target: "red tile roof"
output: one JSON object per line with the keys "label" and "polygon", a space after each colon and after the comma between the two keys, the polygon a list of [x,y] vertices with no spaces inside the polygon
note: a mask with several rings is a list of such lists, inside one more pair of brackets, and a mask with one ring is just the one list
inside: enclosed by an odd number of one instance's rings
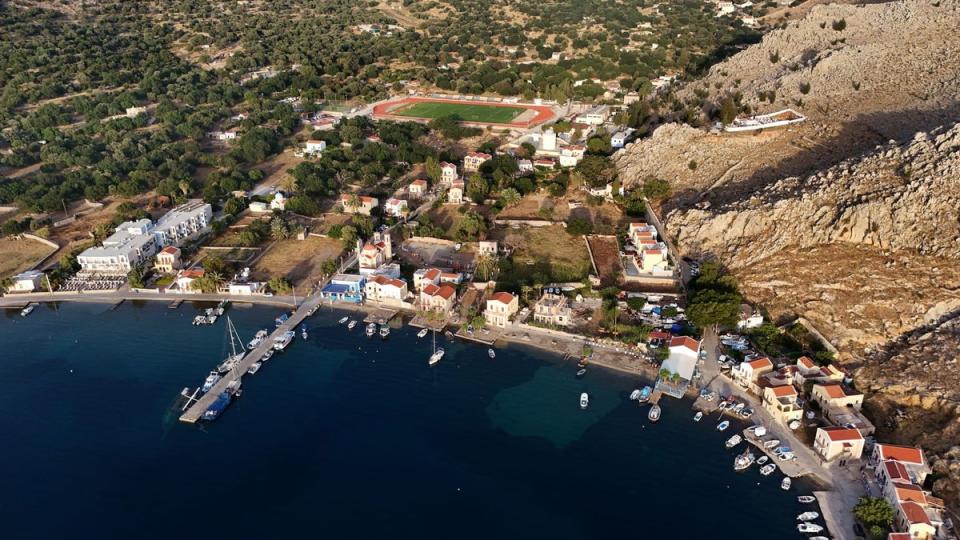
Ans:
{"label": "red tile roof", "polygon": [[455,295],[456,291],[452,286],[448,285],[443,285],[438,288],[437,294],[445,299],[449,299]]}
{"label": "red tile roof", "polygon": [[913,540],[909,533],[889,533],[887,540]]}
{"label": "red tile roof", "polygon": [[911,482],[908,472],[903,464],[899,462],[891,460],[888,460],[883,462],[884,469],[892,482],[909,483]]}
{"label": "red tile roof", "polygon": [[440,270],[435,268],[431,268],[426,271],[423,276],[424,278],[432,281],[436,279],[440,276],[441,272]]}
{"label": "red tile roof", "polygon": [[897,484],[894,488],[896,495],[898,501],[913,501],[922,504],[926,504],[926,498],[924,492],[920,487],[913,484]]}
{"label": "red tile roof", "polygon": [[162,251],[162,253],[165,253],[175,255],[180,253],[180,251],[177,247],[171,246],[166,246]]}
{"label": "red tile roof", "polygon": [[431,283],[427,285],[423,288],[422,293],[429,296],[434,296],[439,290],[438,286]]}
{"label": "red tile roof", "polygon": [[824,427],[826,428],[818,428],[825,432],[828,438],[833,442],[862,440],[864,438],[857,429],[838,427]]}
{"label": "red tile roof", "polygon": [[756,370],[766,368],[768,367],[772,369],[773,365],[772,361],[768,357],[764,357],[749,362],[748,364],[752,369]]}
{"label": "red tile roof", "polygon": [[925,463],[924,457],[921,449],[912,447],[887,444],[877,444],[876,451],[880,460],[892,460],[904,463],[920,465]]}
{"label": "red tile roof", "polygon": [[847,395],[843,388],[838,384],[830,384],[826,385],[817,385],[822,387],[827,396],[833,399],[835,399],[847,397]]}
{"label": "red tile roof", "polygon": [[505,292],[498,292],[491,295],[490,301],[496,301],[502,303],[506,305],[510,304],[514,298],[512,294]]}
{"label": "red tile roof", "polygon": [[391,285],[398,288],[402,288],[407,284],[403,281],[398,279],[394,279],[381,275],[377,275],[371,280],[381,285]]}
{"label": "red tile roof", "polygon": [[797,363],[806,369],[813,369],[817,366],[811,359],[805,356],[801,356],[797,361]]}
{"label": "red tile roof", "polygon": [[411,186],[426,187],[427,185],[427,181],[423,179],[415,179],[411,184]]}
{"label": "red tile roof", "polygon": [[668,332],[658,331],[651,331],[647,337],[651,340],[663,340],[672,339],[672,334]]}
{"label": "red tile roof", "polygon": [[798,394],[795,388],[791,385],[785,385],[783,386],[772,387],[772,391],[776,397],[786,397],[797,396]]}
{"label": "red tile roof", "polygon": [[932,525],[930,522],[928,517],[923,509],[918,503],[907,501],[900,504],[900,505],[906,519],[912,524],[923,524]]}
{"label": "red tile roof", "polygon": [[698,352],[700,347],[700,342],[690,337],[686,336],[678,336],[672,338],[669,347],[685,347],[689,349],[694,352]]}
{"label": "red tile roof", "polygon": [[190,270],[184,270],[180,276],[195,279],[204,276],[205,272],[203,269],[194,269]]}
{"label": "red tile roof", "polygon": [[467,157],[476,158],[481,158],[485,160],[489,160],[493,157],[489,154],[484,153],[480,152],[471,152],[466,155]]}

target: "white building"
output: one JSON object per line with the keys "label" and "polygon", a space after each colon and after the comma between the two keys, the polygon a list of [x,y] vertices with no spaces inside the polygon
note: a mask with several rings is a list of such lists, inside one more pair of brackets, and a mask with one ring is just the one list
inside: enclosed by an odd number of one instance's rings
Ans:
{"label": "white building", "polygon": [[34,270],[30,270],[16,275],[12,278],[13,283],[10,289],[11,292],[30,292],[42,288],[44,274],[42,272]]}
{"label": "white building", "polygon": [[483,312],[487,326],[505,328],[508,324],[511,317],[519,311],[519,303],[517,297],[507,292],[496,292],[486,302],[486,308]]}
{"label": "white building", "polygon": [[453,183],[458,177],[457,169],[456,165],[445,162],[440,163],[441,176],[440,180],[441,184],[449,185]]}
{"label": "white building", "polygon": [[228,287],[228,293],[231,295],[247,296],[259,293],[263,285],[262,283],[256,282],[251,282],[237,283],[231,282]]}
{"label": "white building", "polygon": [[270,203],[270,210],[277,210],[284,211],[287,200],[283,193],[278,191],[279,192],[275,193]]}
{"label": "white building", "polygon": [[158,250],[158,237],[151,233],[154,224],[148,219],[143,219],[133,222],[125,222],[118,226],[117,230],[102,242],[102,246],[89,248],[83,251],[76,259],[84,272],[92,272],[108,274],[125,274],[134,268],[145,264]]}
{"label": "white building", "polygon": [[192,200],[175,208],[160,218],[153,230],[153,233],[160,245],[180,245],[185,241],[196,237],[207,228],[213,215],[211,205],[198,200]]}
{"label": "white building", "polygon": [[370,301],[377,302],[394,306],[401,306],[408,293],[407,283],[400,279],[392,279],[386,276],[376,275],[367,280],[365,287],[365,298]]}
{"label": "white building", "polygon": [[321,154],[326,148],[326,142],[322,140],[317,141],[315,140],[309,140],[305,144],[304,154],[308,156],[317,156]]}
{"label": "white building", "polygon": [[682,380],[691,381],[695,372],[699,356],[700,342],[690,337],[680,336],[671,339],[669,347],[669,357],[661,363],[661,368],[668,370],[672,373],[678,374]]}
{"label": "white building", "polygon": [[402,199],[390,198],[384,203],[384,212],[387,216],[398,217],[403,217],[409,212],[407,201]]}
{"label": "white building", "polygon": [[585,112],[580,114],[575,118],[575,122],[595,126],[599,126],[604,124],[609,116],[609,106],[601,105],[592,108]]}
{"label": "white building", "polygon": [[627,133],[624,131],[618,131],[611,136],[611,146],[614,148],[623,148],[626,142],[627,137]]}
{"label": "white building", "polygon": [[559,162],[562,167],[572,167],[577,165],[583,158],[587,147],[580,145],[569,145],[560,150]]}

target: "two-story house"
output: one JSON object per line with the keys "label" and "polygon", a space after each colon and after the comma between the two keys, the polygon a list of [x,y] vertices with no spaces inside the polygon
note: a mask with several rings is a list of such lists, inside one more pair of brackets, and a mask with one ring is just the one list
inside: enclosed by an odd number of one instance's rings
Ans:
{"label": "two-story house", "polygon": [[481,152],[470,152],[464,157],[463,166],[465,172],[475,172],[479,171],[482,164],[486,161],[490,160],[493,156],[489,154]]}
{"label": "two-story house", "polygon": [[763,395],[763,407],[774,419],[781,423],[786,425],[795,420],[800,420],[803,415],[803,411],[797,401],[798,397],[798,391],[791,385],[783,385],[785,386],[770,387],[764,388]]}
{"label": "two-story house", "polygon": [[519,303],[518,298],[511,294],[506,292],[497,292],[487,299],[484,313],[484,317],[487,325],[493,327],[504,328],[508,325],[510,318],[519,311]]}
{"label": "two-story house", "polygon": [[569,306],[568,298],[562,294],[550,292],[545,292],[534,307],[533,318],[535,322],[548,325],[560,327],[565,327],[569,325],[571,321],[571,309]]}
{"label": "two-story house", "polygon": [[865,440],[859,430],[851,428],[837,427],[819,427],[815,433],[814,450],[824,462],[830,462],[841,459],[859,459],[863,451]]}
{"label": "two-story house", "polygon": [[381,275],[375,275],[366,282],[365,289],[366,300],[386,305],[394,306],[398,307],[402,305],[408,294],[407,283],[400,279],[394,279]]}
{"label": "two-story house", "polygon": [[378,206],[379,202],[377,198],[368,196],[364,196],[349,194],[342,194],[339,200],[340,205],[343,209],[343,213],[354,214],[371,215],[374,209]]}
{"label": "two-story house", "polygon": [[754,360],[742,362],[731,370],[731,375],[738,384],[747,388],[757,394],[762,393],[757,383],[762,375],[773,371],[774,366],[771,360],[765,356]]}
{"label": "two-story house", "polygon": [[439,312],[445,315],[449,314],[453,309],[456,298],[456,289],[447,283],[439,286],[431,283],[424,286],[420,293],[420,307],[425,311]]}

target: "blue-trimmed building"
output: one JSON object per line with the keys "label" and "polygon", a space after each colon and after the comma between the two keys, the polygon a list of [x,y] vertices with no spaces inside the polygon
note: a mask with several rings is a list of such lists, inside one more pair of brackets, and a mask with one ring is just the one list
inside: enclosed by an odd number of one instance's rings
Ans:
{"label": "blue-trimmed building", "polygon": [[321,291],[321,297],[332,302],[342,302],[355,303],[360,304],[363,300],[363,293],[366,282],[366,276],[355,274],[337,274],[331,280]]}

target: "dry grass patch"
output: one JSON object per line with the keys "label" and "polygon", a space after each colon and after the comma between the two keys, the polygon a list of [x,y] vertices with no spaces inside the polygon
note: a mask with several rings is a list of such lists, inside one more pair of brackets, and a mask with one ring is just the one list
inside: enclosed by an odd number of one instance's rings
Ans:
{"label": "dry grass patch", "polygon": [[568,234],[562,225],[554,225],[547,227],[525,227],[517,229],[497,229],[491,232],[490,237],[514,248],[512,270],[504,277],[509,281],[525,279],[563,281],[579,281],[590,273],[591,265],[585,242],[581,237]]}
{"label": "dry grass patch", "polygon": [[0,277],[7,277],[24,271],[30,268],[46,256],[56,250],[40,242],[26,238],[18,239],[5,237],[0,239]]}
{"label": "dry grass patch", "polygon": [[331,238],[310,236],[301,241],[294,239],[278,241],[261,257],[252,270],[255,279],[267,280],[272,277],[281,276],[285,277],[297,287],[311,286],[317,282],[322,274],[321,266],[325,261],[339,257],[343,250],[341,241]]}

